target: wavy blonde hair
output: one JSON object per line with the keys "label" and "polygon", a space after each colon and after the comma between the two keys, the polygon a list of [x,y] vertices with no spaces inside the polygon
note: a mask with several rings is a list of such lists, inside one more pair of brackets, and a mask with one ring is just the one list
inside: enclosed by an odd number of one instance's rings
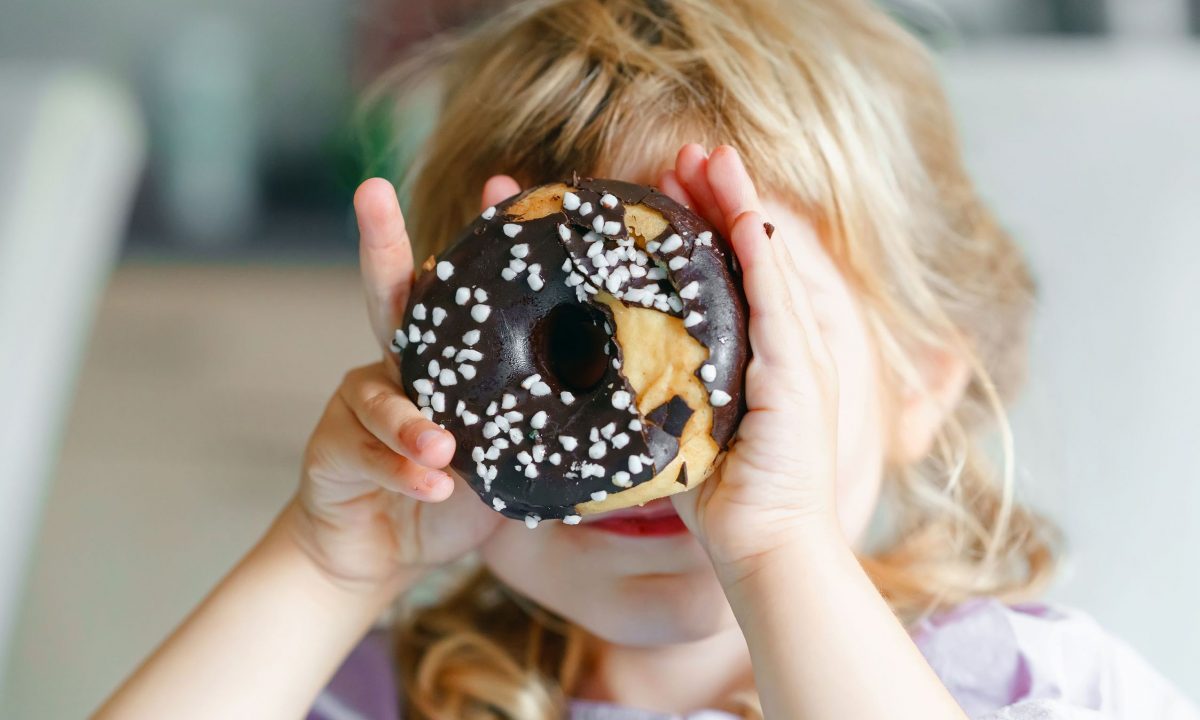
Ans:
{"label": "wavy blonde hair", "polygon": [[[887,374],[885,386],[924,389],[917,353],[948,350],[968,359],[971,375],[964,395],[945,423],[928,458],[910,466],[889,468],[881,505],[890,532],[861,562],[898,615],[908,622],[975,596],[1022,597],[1037,590],[1053,569],[1052,534],[1043,521],[1013,498],[1013,449],[1004,405],[1022,381],[1034,285],[1021,254],[980,200],[962,165],[952,119],[925,47],[866,0],[531,0],[511,5],[478,26],[439,40],[381,82],[379,98],[394,103],[403,82],[432,77],[439,100],[437,121],[411,173],[410,226],[423,254],[445,247],[477,209],[481,186],[492,173],[508,173],[525,186],[580,173],[635,179],[667,166],[683,143],[732,144],[740,151],[760,190],[801,210],[817,223],[827,250],[857,290]],[[597,645],[583,631],[514,595],[485,570],[433,605],[410,613],[398,635],[399,667],[410,718],[560,718]],[[754,699],[742,704],[745,717],[762,717]],[[984,445],[989,428],[999,440],[997,454]]]}

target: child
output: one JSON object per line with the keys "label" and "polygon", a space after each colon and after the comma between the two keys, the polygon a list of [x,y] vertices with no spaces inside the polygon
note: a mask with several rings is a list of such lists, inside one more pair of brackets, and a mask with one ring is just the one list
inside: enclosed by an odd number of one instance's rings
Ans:
{"label": "child", "polygon": [[[729,238],[743,267],[754,356],[747,374],[748,412],[720,469],[699,489],[622,513],[645,518],[677,512],[690,532],[642,538],[551,522],[531,530],[494,512],[446,471],[454,439],[420,415],[399,388],[391,358],[348,373],[309,441],[300,489],[259,544],[100,711],[100,717],[298,717],[308,710],[317,718],[731,718],[1195,718],[1194,709],[1131,651],[1075,612],[1006,601],[1031,596],[1051,573],[1052,553],[1042,521],[1012,499],[1012,452],[1002,405],[1020,381],[1033,286],[1020,254],[979,201],[961,165],[950,118],[923,47],[868,2],[846,0],[536,0],[517,4],[442,49],[442,111],[416,176],[408,231],[390,184],[371,179],[356,194],[369,311],[384,348],[404,307],[413,269],[409,231],[421,255],[445,247],[471,215],[529,185],[583,173],[656,185],[705,216]],[[359,644],[377,617],[427,574],[474,552],[482,563],[467,581],[429,606],[411,611],[388,642],[378,633]],[[999,431],[1003,472],[987,464],[980,435],[990,424]]]}

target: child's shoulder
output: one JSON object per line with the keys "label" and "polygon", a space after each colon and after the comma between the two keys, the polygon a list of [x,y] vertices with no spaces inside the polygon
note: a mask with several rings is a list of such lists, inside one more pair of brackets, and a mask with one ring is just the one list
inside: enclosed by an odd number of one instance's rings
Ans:
{"label": "child's shoulder", "polygon": [[913,637],[927,660],[969,716],[1005,718],[1197,718],[1196,709],[1127,644],[1105,631],[1096,621],[1083,611],[1047,603],[1005,604],[993,599],[980,599],[966,603],[923,622],[913,629]]}
{"label": "child's shoulder", "polygon": [[306,720],[400,720],[399,698],[392,657],[390,634],[385,630],[374,630],[365,637],[346,659],[330,682],[316,699]]}

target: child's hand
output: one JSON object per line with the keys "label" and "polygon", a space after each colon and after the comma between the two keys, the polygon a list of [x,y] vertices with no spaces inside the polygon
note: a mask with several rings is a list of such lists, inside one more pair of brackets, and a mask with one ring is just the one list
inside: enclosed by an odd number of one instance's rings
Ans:
{"label": "child's hand", "polygon": [[706,547],[722,579],[735,580],[754,570],[759,559],[794,540],[808,528],[816,528],[827,537],[839,538],[834,499],[837,415],[837,381],[835,367],[820,334],[807,293],[781,244],[789,240],[778,233],[768,236],[759,197],[735,149],[721,146],[709,156],[695,144],[685,146],[678,154],[674,171],[667,171],[659,181],[663,191],[686,204],[714,224],[731,243],[742,266],[744,288],[750,307],[749,335],[753,356],[747,370],[745,393],[748,409],[732,446],[713,476],[695,491],[673,496],[678,511]]}
{"label": "child's hand", "polygon": [[[450,562],[477,547],[502,521],[502,517],[483,504],[470,489],[444,471],[456,448],[452,435],[424,417],[401,390],[396,362],[387,348],[407,303],[413,275],[413,260],[404,220],[391,184],[377,178],[363,183],[354,197],[361,235],[361,262],[371,322],[384,353],[384,361],[350,371],[328,405],[307,447],[300,490],[293,511],[295,535],[306,552],[329,577],[347,584],[375,586],[416,570]],[[499,175],[484,186],[485,207],[517,191],[515,181]]]}

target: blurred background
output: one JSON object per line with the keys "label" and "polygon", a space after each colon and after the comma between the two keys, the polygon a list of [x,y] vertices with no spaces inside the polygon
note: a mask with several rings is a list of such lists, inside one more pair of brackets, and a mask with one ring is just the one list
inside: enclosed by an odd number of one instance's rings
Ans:
{"label": "blurred background", "polygon": [[[399,169],[385,126],[350,132],[359,91],[408,46],[435,31],[477,18],[488,3],[385,0],[107,0],[7,0],[0,14],[0,718],[83,717],[143,657],[250,545],[293,489],[305,438],[344,369],[374,359],[357,285],[351,193],[360,178]],[[1042,293],[1031,384],[1015,411],[1021,493],[1058,520],[1068,537],[1069,560],[1051,598],[1083,608],[1135,647],[1195,699],[1200,695],[1200,483],[1195,463],[1200,441],[1200,327],[1200,0],[896,0],[887,6],[937,51],[976,179],[1036,266]],[[416,143],[431,108],[418,108],[401,141]]]}

